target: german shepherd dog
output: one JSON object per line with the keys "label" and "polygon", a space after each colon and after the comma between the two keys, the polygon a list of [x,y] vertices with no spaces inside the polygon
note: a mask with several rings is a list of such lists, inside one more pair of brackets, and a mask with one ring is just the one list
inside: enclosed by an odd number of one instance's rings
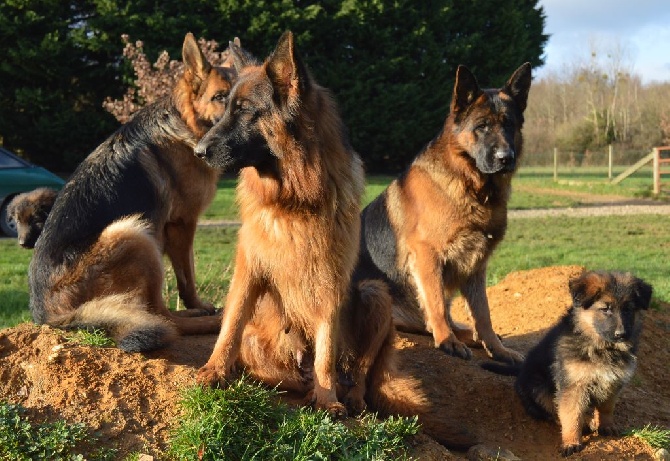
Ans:
{"label": "german shepherd dog", "polygon": [[589,271],[570,281],[569,287],[573,303],[570,309],[530,352],[522,365],[510,366],[494,363],[481,364],[483,368],[502,374],[517,375],[515,389],[528,413],[538,419],[558,419],[561,426],[562,441],[561,454],[568,456],[582,449],[581,436],[583,430],[590,432],[597,430],[600,435],[613,435],[617,433],[613,418],[614,406],[623,387],[633,376],[637,362],[636,352],[638,347],[643,321],[642,310],[648,309],[652,294],[652,287],[629,273]]}
{"label": "german shepherd dog", "polygon": [[39,188],[32,191],[23,193],[14,197],[8,206],[8,215],[16,223],[18,244],[22,247],[28,249],[34,248],[37,239],[41,234],[44,224],[58,194],[57,190],[49,188]]}
{"label": "german shepherd dog", "polygon": [[[504,347],[492,327],[485,288],[487,260],[504,236],[507,224],[507,205],[510,194],[511,180],[522,153],[522,137],[523,115],[531,82],[531,68],[528,62],[517,69],[501,89],[481,89],[472,73],[464,66],[458,66],[450,112],[443,129],[416,158],[407,171],[391,183],[387,189],[362,211],[361,258],[356,271],[366,278],[381,278],[390,284],[394,301],[393,318],[398,330],[419,333],[432,333],[436,347],[451,355],[469,359],[472,353],[462,340],[478,340],[495,360],[520,363],[522,355]],[[450,315],[450,303],[457,289],[461,292],[474,319],[475,333],[453,322]]]}
{"label": "german shepherd dog", "polygon": [[361,160],[348,143],[345,130],[329,92],[315,83],[295,51],[293,35],[288,31],[280,39],[275,50],[261,66],[238,61],[240,72],[224,116],[196,146],[195,153],[214,167],[240,172],[237,194],[242,224],[239,230],[234,272],[227,297],[220,334],[210,358],[197,376],[201,383],[213,384],[226,382],[239,355],[243,332],[261,299],[266,298],[278,309],[288,329],[295,330],[314,346],[315,405],[334,414],[347,414],[344,406],[337,401],[335,363],[340,311],[349,298],[349,286],[358,251],[356,238],[360,229],[359,209],[364,186],[364,173]]}
{"label": "german shepherd dog", "polygon": [[[127,351],[145,351],[163,347],[176,331],[182,334],[198,334],[218,331],[218,318],[204,315],[213,313],[213,306],[196,295],[192,246],[198,217],[214,196],[219,172],[194,156],[193,149],[197,142],[223,113],[236,72],[230,67],[211,67],[192,35],[185,36],[183,47],[184,74],[175,85],[171,96],[145,107],[107,139],[81,163],[56,199],[37,244],[29,269],[30,305],[34,322],[65,328],[104,328],[116,340],[119,347]],[[179,294],[188,310],[173,313],[166,308],[161,293],[164,278],[161,253],[167,253],[176,275]]]}
{"label": "german shepherd dog", "polygon": [[388,380],[394,369],[393,328],[389,288],[379,280],[352,280],[352,274],[357,260],[360,200],[364,186],[363,164],[352,148],[330,92],[316,84],[295,49],[293,35],[289,31],[281,37],[273,53],[261,65],[239,54],[239,48],[231,47],[239,75],[224,116],[196,146],[195,153],[215,167],[240,172],[237,193],[241,219],[234,272],[225,306],[221,331],[212,354],[197,376],[200,383],[210,385],[223,384],[234,376],[235,367],[244,367],[251,375],[271,385],[305,394],[307,401],[337,417],[362,412],[368,400],[376,409],[405,414],[421,413],[420,420],[434,438],[453,446],[469,446],[475,442],[469,434],[443,421],[444,415],[428,406],[414,379]]}

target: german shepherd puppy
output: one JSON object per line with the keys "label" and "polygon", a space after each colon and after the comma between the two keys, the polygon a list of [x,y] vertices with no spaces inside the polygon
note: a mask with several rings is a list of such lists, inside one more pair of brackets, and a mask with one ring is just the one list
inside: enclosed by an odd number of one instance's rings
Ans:
{"label": "german shepherd puppy", "polygon": [[[391,285],[394,302],[393,315],[397,328],[403,331],[419,333],[432,333],[436,347],[451,355],[469,359],[471,352],[461,339],[479,340],[494,359],[513,363],[523,361],[522,355],[504,347],[492,327],[485,288],[487,260],[504,236],[507,224],[507,208],[512,178],[522,154],[522,137],[523,115],[531,82],[531,68],[527,62],[517,69],[501,89],[481,89],[472,73],[464,66],[458,66],[450,113],[440,134],[424,148],[405,173],[391,183],[387,189],[362,211],[361,258],[356,271],[364,278],[380,277]],[[453,323],[450,314],[450,303],[457,289],[461,292],[474,319],[475,333]]]}
{"label": "german shepherd puppy", "polygon": [[504,365],[492,363],[482,365],[485,369],[506,374],[519,374],[514,387],[528,413],[538,419],[558,419],[561,426],[562,443],[561,454],[568,456],[582,449],[581,436],[583,430],[597,431],[601,435],[613,435],[617,433],[613,418],[614,406],[623,387],[633,376],[637,362],[636,354],[643,322],[642,310],[649,308],[653,287],[628,273],[590,271],[568,282],[573,304],[564,316],[529,353],[523,365],[506,369]]}
{"label": "german shepherd puppy", "polygon": [[34,248],[37,239],[41,234],[44,224],[58,194],[57,190],[49,188],[39,188],[32,191],[23,193],[14,197],[8,206],[8,216],[16,222],[18,244],[22,247],[28,249]]}
{"label": "german shepherd puppy", "polygon": [[239,230],[234,271],[227,297],[220,334],[210,358],[198,375],[199,382],[211,385],[226,382],[239,355],[243,332],[261,299],[268,298],[281,314],[286,329],[294,330],[314,347],[314,393],[315,405],[336,415],[346,414],[345,407],[337,400],[335,368],[340,311],[349,298],[349,287],[358,252],[356,237],[360,230],[359,208],[364,186],[364,173],[361,160],[350,146],[335,104],[329,92],[314,82],[296,52],[292,33],[287,32],[280,39],[274,51],[261,66],[239,62],[240,74],[223,117],[196,146],[195,153],[213,167],[240,172],[237,194],[242,224]]}
{"label": "german shepherd puppy", "polygon": [[361,160],[351,147],[331,94],[314,81],[296,51],[292,33],[283,34],[271,56],[261,65],[240,54],[238,47],[230,47],[240,76],[231,93],[229,105],[224,116],[196,146],[195,153],[215,167],[240,172],[237,193],[242,225],[239,231],[235,267],[225,307],[222,328],[210,360],[199,370],[198,381],[208,385],[223,384],[233,376],[234,366],[244,367],[253,376],[268,384],[307,395],[307,401],[337,416],[360,413],[368,403],[383,413],[417,414],[429,434],[449,446],[468,447],[476,442],[471,435],[445,421],[441,410],[429,407],[416,380],[395,374],[391,301],[387,286],[382,281],[351,279],[358,252],[360,199],[365,181]]}
{"label": "german shepherd puppy", "polygon": [[[171,96],[144,108],[106,140],[82,162],[59,194],[47,219],[30,265],[29,280],[31,293],[30,306],[34,321],[64,328],[94,327],[106,329],[116,340],[119,347],[127,351],[146,351],[164,346],[176,329],[181,334],[211,333],[218,330],[218,319],[213,317],[177,318],[212,313],[214,307],[196,295],[192,246],[198,217],[214,197],[219,172],[194,156],[193,149],[197,142],[223,113],[236,74],[231,67],[211,67],[190,32],[185,36],[183,47],[184,73],[175,86]],[[179,291],[187,310],[173,313],[165,307],[161,293],[164,278],[161,253],[167,253],[175,272]]]}

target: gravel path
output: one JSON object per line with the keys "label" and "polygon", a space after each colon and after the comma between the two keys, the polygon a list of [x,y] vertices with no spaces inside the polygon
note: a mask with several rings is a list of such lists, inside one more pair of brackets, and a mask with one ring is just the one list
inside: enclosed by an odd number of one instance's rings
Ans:
{"label": "gravel path", "polygon": [[[509,218],[532,218],[550,216],[582,217],[593,216],[624,215],[638,215],[645,214],[670,215],[670,203],[662,204],[649,204],[649,202],[638,202],[632,203],[612,203],[565,208],[538,209],[516,210],[509,210],[508,213]],[[204,220],[199,222],[199,227],[239,226],[241,222],[232,220]]]}
{"label": "gravel path", "polygon": [[670,204],[648,205],[649,204],[639,205],[631,205],[609,204],[604,206],[585,206],[569,208],[536,209],[522,210],[509,210],[507,215],[511,218],[530,218],[548,216],[559,216],[576,217],[595,216],[647,214],[670,215]]}

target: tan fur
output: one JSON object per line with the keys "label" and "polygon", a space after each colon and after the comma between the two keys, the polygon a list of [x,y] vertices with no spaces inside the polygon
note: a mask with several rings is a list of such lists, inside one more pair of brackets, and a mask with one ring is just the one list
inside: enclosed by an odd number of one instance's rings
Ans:
{"label": "tan fur", "polygon": [[[121,322],[108,321],[110,308],[103,308],[104,301],[109,301],[111,306],[121,306],[114,296],[131,296],[130,305],[154,315],[149,317],[140,312],[126,317],[130,323],[137,322],[148,329],[149,323],[141,319],[152,319],[165,340],[152,339],[155,335],[149,331],[146,344],[132,343],[127,350],[162,347],[175,331],[185,335],[218,332],[219,318],[207,315],[214,312],[214,305],[200,299],[196,292],[193,253],[193,242],[198,218],[214,197],[220,172],[196,157],[192,150],[203,133],[223,114],[226,97],[237,74],[231,68],[213,67],[209,64],[191,34],[187,34],[183,48],[185,72],[175,85],[171,98],[144,109],[127,123],[131,127],[140,116],[137,126],[145,131],[118,130],[84,161],[91,165],[100,165],[113,171],[118,167],[109,159],[116,152],[134,151],[134,156],[119,154],[119,162],[124,161],[150,179],[156,199],[154,209],[143,211],[145,217],[133,216],[119,219],[109,224],[86,250],[50,269],[46,282],[40,281],[33,290],[35,299],[31,306],[36,321],[64,325],[64,318],[71,318],[75,324],[81,324],[81,319],[95,320],[94,305],[100,308],[100,322],[109,327],[113,337],[126,337],[126,329],[137,330],[135,326],[123,326]],[[162,253],[169,257],[176,278],[179,294],[187,310],[175,312],[168,310],[162,298],[163,276]],[[87,187],[86,169],[74,174],[79,182],[66,185],[63,195]],[[41,276],[40,259],[33,264],[33,272]],[[48,242],[39,249],[40,255],[51,252]],[[64,196],[61,208],[66,209],[69,196]],[[128,309],[121,309],[119,319],[127,314]],[[165,319],[175,326],[163,328]],[[127,190],[113,192],[128,196]],[[57,236],[58,230],[53,228],[50,233]],[[81,235],[82,240],[89,239],[90,235]],[[133,166],[134,158],[140,165]],[[145,122],[155,116],[155,121]]]}
{"label": "tan fur", "polygon": [[[465,72],[459,67],[451,111],[440,134],[419,154],[406,173],[390,184],[386,191],[364,210],[366,233],[364,241],[368,264],[381,264],[380,268],[404,295],[394,301],[393,315],[396,326],[402,331],[431,333],[437,347],[452,355],[468,359],[472,354],[462,341],[473,340],[480,342],[491,356],[500,361],[519,362],[523,360],[522,355],[503,346],[492,327],[486,291],[486,271],[488,259],[504,236],[507,224],[507,204],[510,194],[514,167],[485,173],[479,169],[479,157],[493,158],[504,147],[513,153],[515,162],[522,152],[522,115],[530,81],[529,66],[523,65],[510,79],[504,88],[493,90],[480,90],[471,76],[473,90],[464,104],[460,89]],[[474,321],[474,333],[453,322],[450,315],[451,300],[459,290]],[[387,232],[381,215],[385,216],[396,242],[388,242],[386,251],[378,250],[383,244],[374,238],[375,233]],[[508,143],[503,118],[515,120],[513,137],[514,143]],[[477,138],[477,125],[487,120],[489,143]],[[510,105],[502,109],[494,109],[494,97]],[[391,251],[395,252],[393,260],[386,259]],[[516,91],[518,96],[509,96]]]}
{"label": "tan fur", "polygon": [[[199,381],[209,384],[226,380],[239,354],[244,328],[251,318],[259,299],[265,296],[274,302],[289,328],[294,329],[314,348],[315,392],[316,406],[337,413],[345,411],[337,400],[335,362],[340,310],[347,301],[350,278],[356,261],[360,221],[358,215],[364,184],[364,174],[360,157],[344,144],[341,138],[341,122],[334,103],[328,92],[313,83],[306,99],[301,102],[292,132],[278,117],[263,117],[259,122],[262,132],[273,131],[265,140],[278,157],[276,178],[260,175],[256,168],[243,168],[236,191],[242,224],[239,231],[234,271],[226,303],[221,331],[211,357],[199,373]],[[268,80],[268,66],[273,63],[269,59],[264,65],[247,67],[240,76],[240,85],[233,91],[242,102],[245,90]],[[289,98],[297,98],[297,87],[289,86]]]}
{"label": "tan fur", "polygon": [[[295,67],[298,59],[293,55],[292,34],[283,36],[274,53],[263,65],[244,68],[232,93],[230,106],[223,118],[199,143],[195,153],[216,165],[241,165],[237,194],[241,218],[234,272],[224,312],[222,329],[209,361],[199,370],[198,381],[208,385],[223,384],[234,376],[233,370],[238,367],[267,384],[305,395],[305,401],[340,417],[348,412],[358,415],[368,404],[383,414],[420,415],[420,420],[433,429],[436,438],[463,446],[473,443],[471,438],[444,421],[444,416],[429,407],[417,381],[396,371],[393,343],[394,331],[388,286],[380,280],[351,281],[357,257],[360,227],[359,203],[363,188],[363,172],[360,158],[348,146],[336,108],[328,93]],[[239,139],[251,139],[255,150],[251,150]],[[266,152],[255,136],[262,137],[268,148]]]}
{"label": "tan fur", "polygon": [[25,248],[33,248],[37,239],[41,233],[43,226],[57,196],[58,191],[48,188],[39,188],[32,191],[20,194],[14,197],[8,205],[8,216],[15,221],[17,229],[17,238],[19,245]]}

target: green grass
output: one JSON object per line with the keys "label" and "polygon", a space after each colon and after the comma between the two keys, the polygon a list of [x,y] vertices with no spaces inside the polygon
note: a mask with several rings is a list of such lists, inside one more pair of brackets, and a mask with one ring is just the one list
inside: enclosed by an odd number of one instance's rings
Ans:
{"label": "green grass", "polygon": [[276,392],[264,389],[244,378],[235,382],[227,389],[207,389],[197,386],[186,389],[181,402],[182,416],[172,435],[169,453],[169,459],[182,460],[200,459],[205,460],[336,460],[405,459],[405,439],[419,430],[415,418],[395,418],[379,421],[371,415],[346,423],[331,420],[325,412],[302,408],[294,408],[279,402]]}
{"label": "green grass", "polygon": [[80,423],[71,424],[61,420],[51,423],[35,423],[30,421],[27,410],[19,405],[4,402],[0,402],[0,459],[17,461],[48,460],[56,461],[93,459],[100,460],[114,459],[114,451],[97,447],[97,439],[85,425]]}
{"label": "green grass", "polygon": [[670,215],[633,215],[627,216],[593,217],[552,217],[525,219],[510,219],[507,235],[494,254],[488,265],[489,284],[496,284],[507,274],[514,271],[558,265],[582,265],[590,269],[630,271],[653,285],[655,298],[670,302],[670,273],[667,262],[670,255]]}
{"label": "green grass", "polygon": [[114,347],[115,343],[113,339],[108,336],[104,330],[96,329],[91,330],[77,330],[73,332],[68,332],[65,336],[68,341],[83,345],[95,347]]}
{"label": "green grass", "polygon": [[[507,235],[489,265],[489,283],[494,284],[511,271],[555,265],[578,264],[595,269],[611,269],[630,270],[654,285],[655,298],[670,302],[670,279],[667,267],[667,259],[670,254],[670,217],[644,215],[589,218],[553,218],[511,219]],[[511,208],[540,208],[579,205],[580,199],[550,193],[550,191],[603,193],[635,197],[636,191],[646,183],[649,188],[650,179],[641,174],[623,182],[621,187],[608,184],[606,174],[584,172],[574,175],[571,185],[553,183],[550,169],[522,168],[512,184],[517,188],[512,195]],[[237,228],[206,227],[198,230],[194,249],[199,293],[204,298],[222,307],[230,278]],[[28,309],[27,268],[33,252],[19,248],[13,239],[0,239],[0,329],[31,319]],[[214,202],[205,215],[205,219],[238,219],[234,200],[235,179],[222,179]],[[165,298],[172,309],[181,308],[173,272],[166,261]],[[388,177],[369,177],[364,202],[368,203],[384,189],[392,178]],[[524,187],[543,189],[542,193],[522,191]]]}
{"label": "green grass", "polygon": [[662,428],[658,426],[653,426],[648,424],[641,429],[633,429],[627,432],[626,435],[633,436],[641,439],[653,448],[658,449],[663,448],[670,449],[670,429]]}

